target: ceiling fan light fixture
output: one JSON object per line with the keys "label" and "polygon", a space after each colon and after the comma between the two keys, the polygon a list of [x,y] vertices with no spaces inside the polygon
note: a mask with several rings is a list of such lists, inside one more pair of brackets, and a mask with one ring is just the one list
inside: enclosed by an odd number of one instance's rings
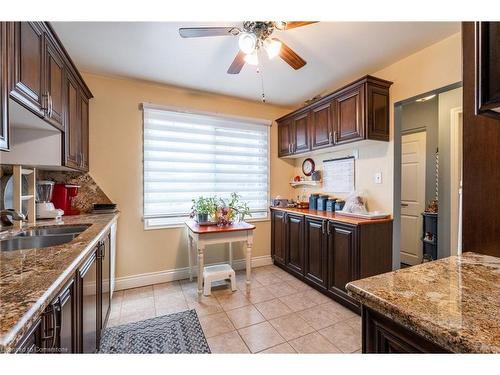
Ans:
{"label": "ceiling fan light fixture", "polygon": [[284,21],[274,21],[274,25],[276,29],[280,30],[284,30],[286,27],[286,22]]}
{"label": "ceiling fan light fixture", "polygon": [[239,37],[239,47],[241,51],[248,55],[251,54],[255,51],[257,44],[257,39],[255,34],[244,32]]}
{"label": "ceiling fan light fixture", "polygon": [[279,41],[268,38],[266,39],[265,39],[263,44],[269,58],[270,59],[272,59],[280,54],[282,43]]}
{"label": "ceiling fan light fixture", "polygon": [[250,65],[252,65],[257,66],[259,63],[258,57],[256,52],[254,49],[254,52],[250,54],[246,54],[244,58],[244,61]]}

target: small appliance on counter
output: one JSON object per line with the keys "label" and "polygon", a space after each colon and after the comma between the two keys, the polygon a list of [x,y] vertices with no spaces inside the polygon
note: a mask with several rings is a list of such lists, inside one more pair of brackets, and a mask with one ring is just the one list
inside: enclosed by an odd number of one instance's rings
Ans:
{"label": "small appliance on counter", "polygon": [[104,204],[93,204],[93,207],[92,214],[105,214],[114,213],[118,211],[117,209],[117,205],[114,203],[109,203]]}
{"label": "small appliance on counter", "polygon": [[36,219],[55,219],[59,220],[64,213],[64,210],[56,208],[52,201],[53,197],[54,181],[42,180],[36,182],[36,192],[37,196],[36,203]]}
{"label": "small appliance on counter", "polygon": [[65,215],[80,215],[80,210],[73,208],[73,198],[77,196],[79,187],[78,185],[64,184],[59,183],[54,185],[54,189],[52,202],[53,202],[55,207],[63,210]]}

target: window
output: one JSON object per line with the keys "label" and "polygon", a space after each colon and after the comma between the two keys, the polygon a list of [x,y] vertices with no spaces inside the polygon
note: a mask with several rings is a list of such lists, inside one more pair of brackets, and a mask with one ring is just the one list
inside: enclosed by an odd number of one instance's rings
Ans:
{"label": "window", "polygon": [[146,229],[162,227],[181,224],[188,218],[192,204],[191,199],[201,196],[215,196],[226,198],[233,192],[239,193],[251,208],[252,219],[267,218],[269,201],[269,122],[244,118],[223,116],[213,114],[187,113],[148,104],[143,104],[144,116],[144,220]]}

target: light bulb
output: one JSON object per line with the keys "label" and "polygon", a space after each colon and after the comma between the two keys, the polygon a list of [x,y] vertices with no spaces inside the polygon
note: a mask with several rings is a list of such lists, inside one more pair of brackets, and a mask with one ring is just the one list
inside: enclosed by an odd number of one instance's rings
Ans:
{"label": "light bulb", "polygon": [[286,22],[284,21],[274,21],[274,26],[279,30],[284,30],[286,27]]}
{"label": "light bulb", "polygon": [[257,42],[257,38],[256,38],[255,34],[247,33],[245,32],[240,35],[239,40],[239,46],[240,50],[246,54],[251,54],[255,50]]}
{"label": "light bulb", "polygon": [[247,63],[251,65],[258,65],[259,61],[258,62],[258,57],[256,51],[253,52],[253,53],[245,55],[244,60]]}
{"label": "light bulb", "polygon": [[269,58],[269,59],[273,59],[275,57],[279,55],[282,43],[276,40],[273,40],[269,38],[268,38],[264,40],[264,47],[266,51]]}

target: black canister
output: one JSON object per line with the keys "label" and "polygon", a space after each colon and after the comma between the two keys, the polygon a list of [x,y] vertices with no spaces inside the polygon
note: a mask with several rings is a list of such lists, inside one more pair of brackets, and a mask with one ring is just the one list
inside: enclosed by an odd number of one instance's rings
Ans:
{"label": "black canister", "polygon": [[317,201],[317,210],[321,211],[325,211],[326,209],[326,203],[329,197],[328,195],[320,195]]}
{"label": "black canister", "polygon": [[319,194],[311,194],[309,198],[309,209],[316,210],[317,208],[317,201],[319,197]]}
{"label": "black canister", "polygon": [[335,212],[335,206],[336,200],[337,199],[331,198],[327,200],[326,205],[326,211],[333,212]]}

